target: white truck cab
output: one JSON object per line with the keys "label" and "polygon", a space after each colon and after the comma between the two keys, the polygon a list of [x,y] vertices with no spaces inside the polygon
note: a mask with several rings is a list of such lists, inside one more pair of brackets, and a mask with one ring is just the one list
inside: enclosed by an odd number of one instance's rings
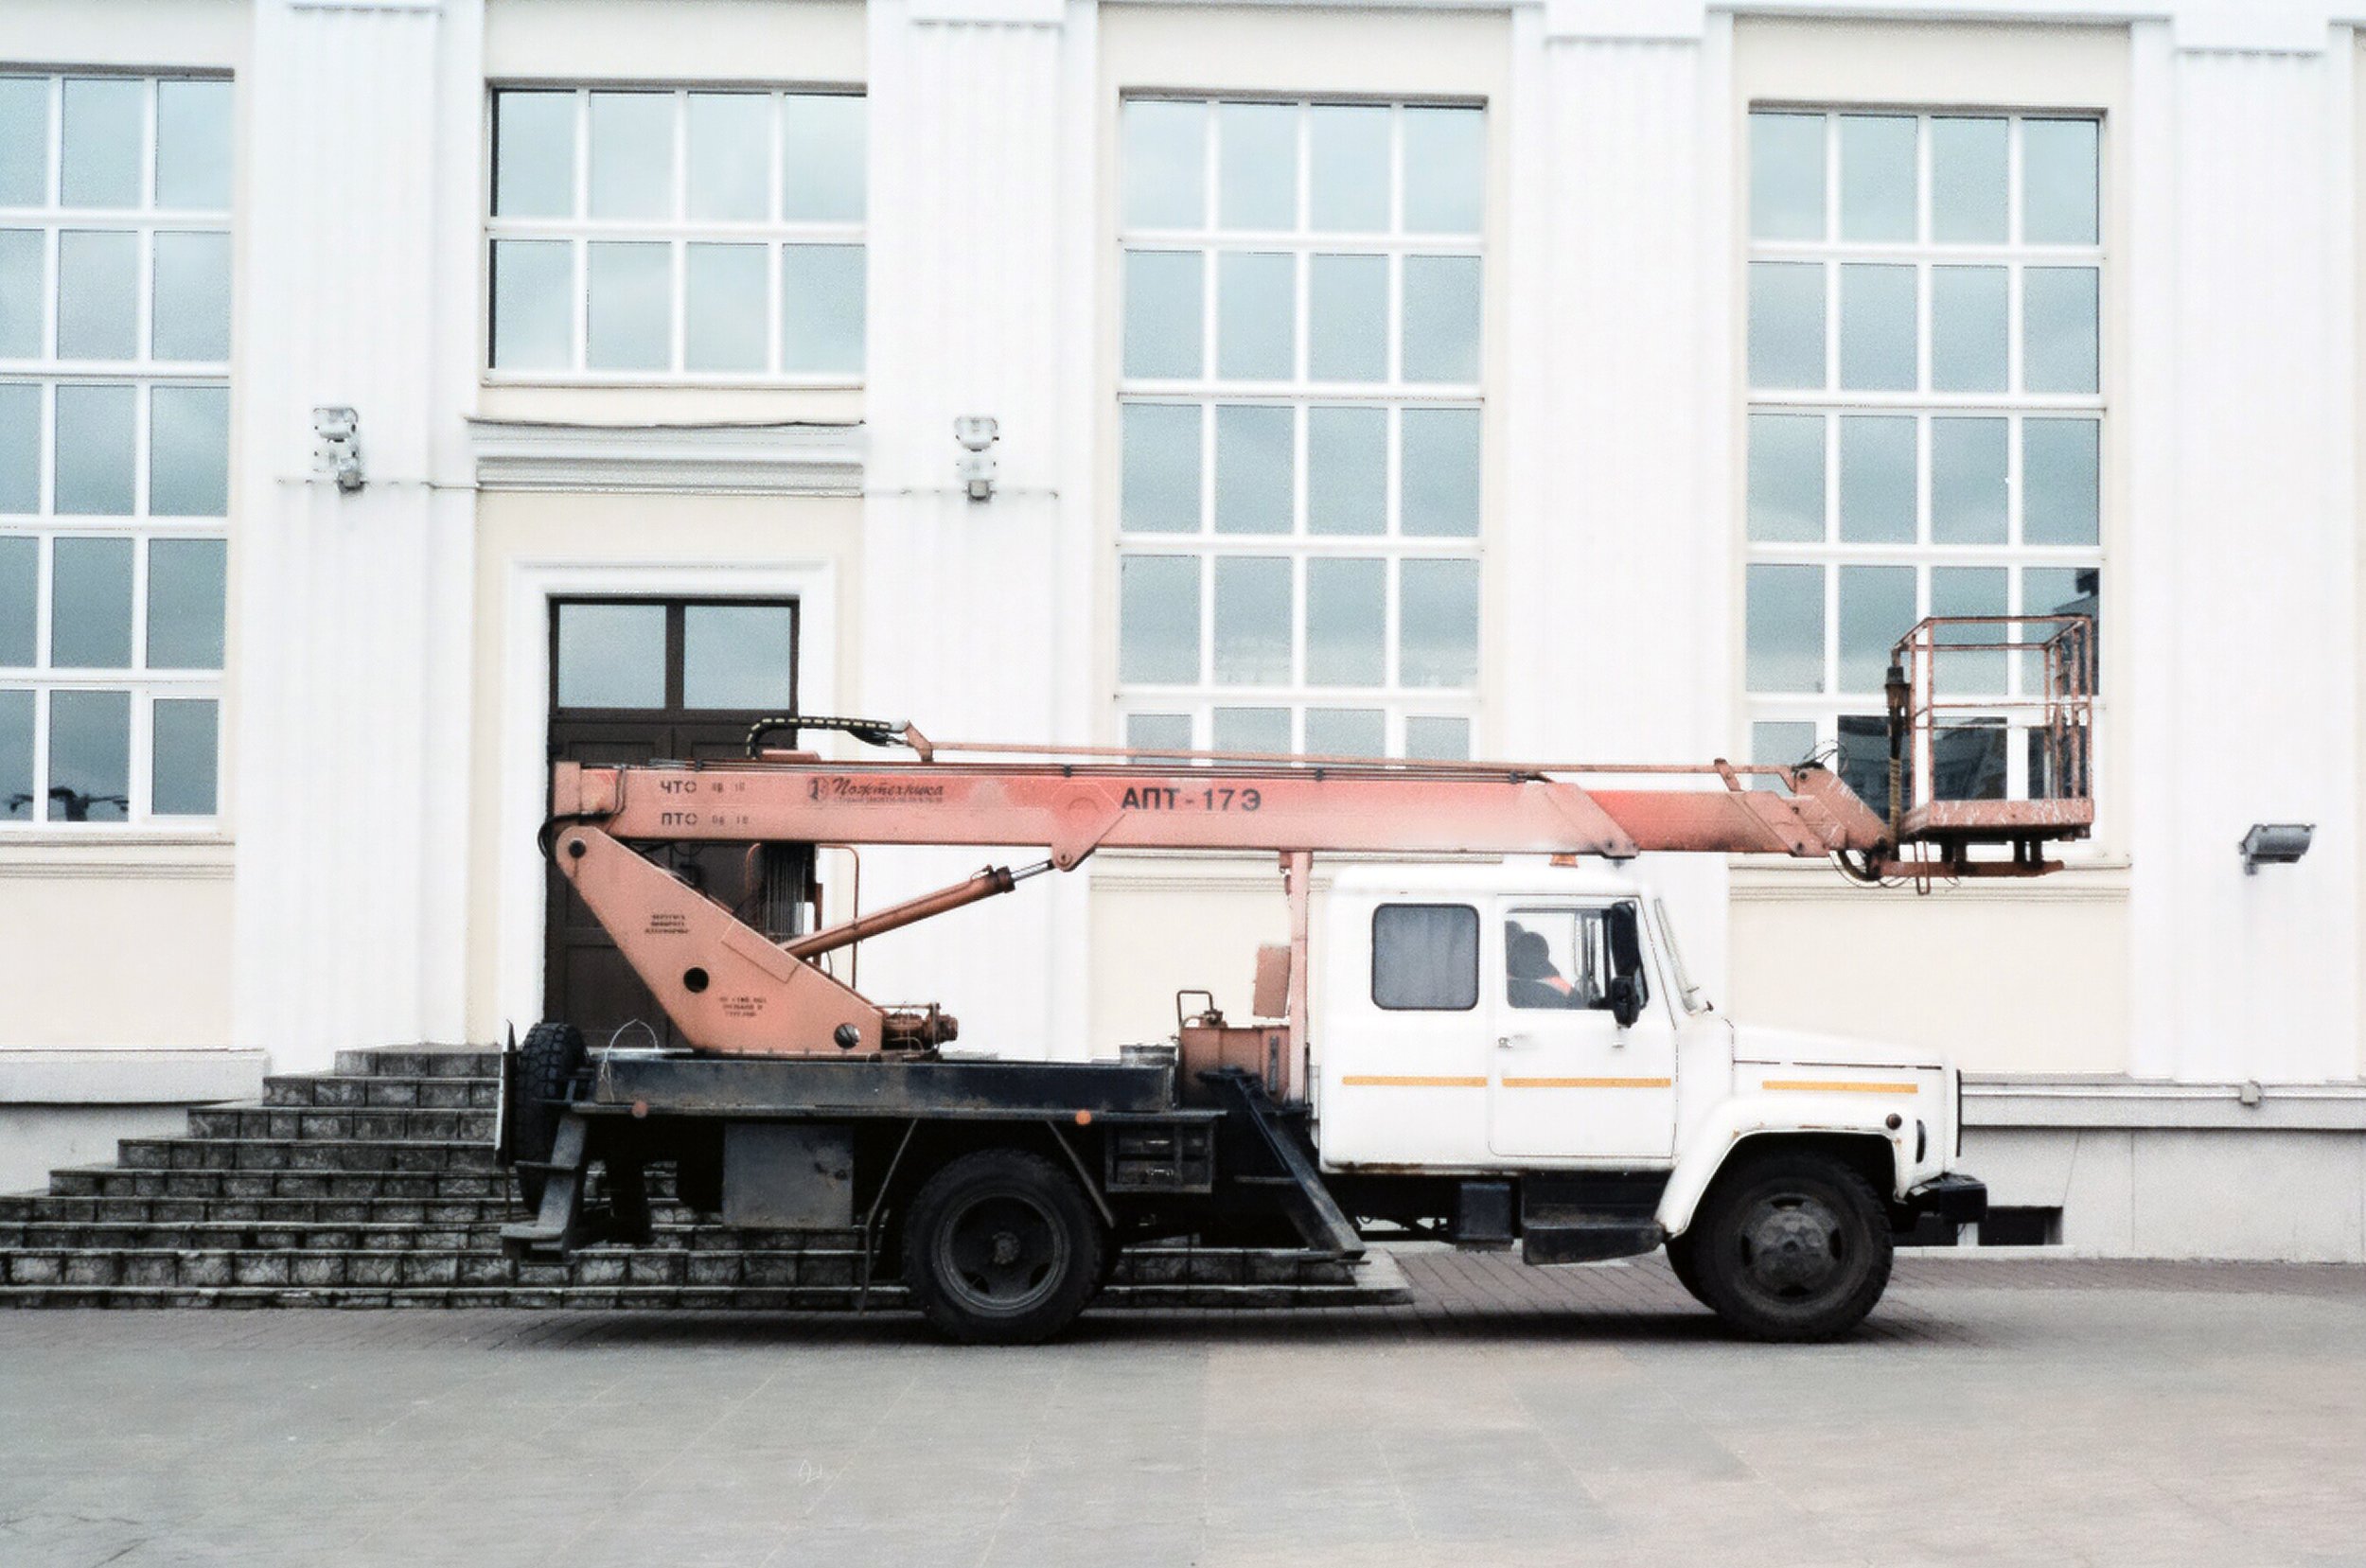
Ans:
{"label": "white truck cab", "polygon": [[1320,943],[1320,1001],[1311,1031],[1313,1120],[1321,1168],[1352,1191],[1357,1178],[1413,1173],[1462,1179],[1468,1203],[1455,1238],[1467,1243],[1521,1240],[1531,1261],[1578,1261],[1666,1245],[1686,1285],[1739,1326],[1775,1337],[1805,1337],[1851,1325],[1878,1297],[1888,1272],[1890,1232],[1925,1211],[1973,1221],[1985,1207],[1985,1188],[1951,1168],[1959,1144],[1959,1074],[1932,1053],[1734,1023],[1716,1009],[1689,976],[1667,907],[1643,885],[1613,871],[1541,861],[1351,867],[1333,885]]}

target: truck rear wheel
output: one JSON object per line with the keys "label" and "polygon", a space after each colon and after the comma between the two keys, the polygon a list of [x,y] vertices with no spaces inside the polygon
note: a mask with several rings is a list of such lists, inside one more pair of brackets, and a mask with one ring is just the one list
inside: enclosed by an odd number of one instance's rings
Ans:
{"label": "truck rear wheel", "polygon": [[[587,1059],[586,1042],[573,1024],[546,1020],[536,1025],[521,1043],[515,1081],[516,1101],[509,1108],[512,1158],[526,1162],[547,1162],[555,1147],[558,1127],[566,1112],[562,1102],[569,1084]],[[539,1208],[546,1174],[538,1169],[517,1171],[520,1190],[528,1208]]]}
{"label": "truck rear wheel", "polygon": [[1720,1177],[1691,1231],[1688,1264],[1698,1278],[1698,1294],[1732,1329],[1762,1341],[1815,1341],[1834,1338],[1858,1325],[1880,1298],[1892,1269],[1892,1235],[1884,1209],[1864,1177],[1837,1159],[1811,1152],[1775,1152],[1755,1157]]}
{"label": "truck rear wheel", "polygon": [[991,1149],[961,1156],[939,1170],[922,1186],[904,1219],[902,1249],[903,1277],[917,1305],[936,1330],[962,1343],[1033,1344],[1048,1339],[1070,1325],[1099,1287],[1108,1242],[1092,1208],[1073,1179],[1043,1157],[1011,1149]]}

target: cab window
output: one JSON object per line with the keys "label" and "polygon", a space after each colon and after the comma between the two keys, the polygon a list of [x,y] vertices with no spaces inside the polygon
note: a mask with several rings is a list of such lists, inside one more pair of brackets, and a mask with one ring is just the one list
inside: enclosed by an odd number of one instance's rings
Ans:
{"label": "cab window", "polygon": [[1643,983],[1640,962],[1623,961],[1613,934],[1609,909],[1598,908],[1518,908],[1507,918],[1504,936],[1504,994],[1507,1004],[1517,1010],[1610,1010],[1609,982],[1614,975],[1632,972],[1639,988]]}
{"label": "cab window", "polygon": [[1474,907],[1458,905],[1382,905],[1373,914],[1371,994],[1375,1006],[1389,1011],[1468,1011],[1477,1006],[1479,915]]}

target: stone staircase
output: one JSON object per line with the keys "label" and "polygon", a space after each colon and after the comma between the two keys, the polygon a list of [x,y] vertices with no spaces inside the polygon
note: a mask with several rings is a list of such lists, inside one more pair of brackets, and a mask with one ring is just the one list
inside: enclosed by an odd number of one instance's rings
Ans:
{"label": "stone staircase", "polygon": [[[650,1246],[585,1248],[559,1263],[512,1263],[500,1251],[500,1225],[523,1214],[494,1157],[499,1054],[462,1047],[339,1052],[333,1073],[267,1078],[262,1102],[192,1110],[185,1137],[123,1139],[115,1166],[57,1170],[45,1194],[0,1198],[0,1307],[451,1307],[854,1310],[862,1295],[856,1233],[736,1230],[700,1220],[656,1182]],[[1298,1252],[1157,1246],[1127,1252],[1100,1305],[1121,1307],[1280,1307],[1377,1303],[1404,1299],[1403,1276],[1384,1254],[1356,1268]],[[903,1291],[888,1283],[872,1286],[863,1306],[902,1308]]]}

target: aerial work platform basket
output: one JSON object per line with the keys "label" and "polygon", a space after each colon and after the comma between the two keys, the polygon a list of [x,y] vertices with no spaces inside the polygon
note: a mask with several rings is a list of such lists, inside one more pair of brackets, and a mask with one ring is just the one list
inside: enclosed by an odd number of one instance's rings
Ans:
{"label": "aerial work platform basket", "polygon": [[[1920,622],[1894,645],[1886,684],[1889,749],[1886,814],[1904,872],[1922,861],[1942,874],[2035,875],[2060,864],[2044,858],[2047,844],[2087,838],[2094,818],[2092,722],[2096,682],[2095,621],[2084,613],[1930,617]],[[2010,859],[1975,856],[1971,850],[1982,846],[2009,848]]]}

